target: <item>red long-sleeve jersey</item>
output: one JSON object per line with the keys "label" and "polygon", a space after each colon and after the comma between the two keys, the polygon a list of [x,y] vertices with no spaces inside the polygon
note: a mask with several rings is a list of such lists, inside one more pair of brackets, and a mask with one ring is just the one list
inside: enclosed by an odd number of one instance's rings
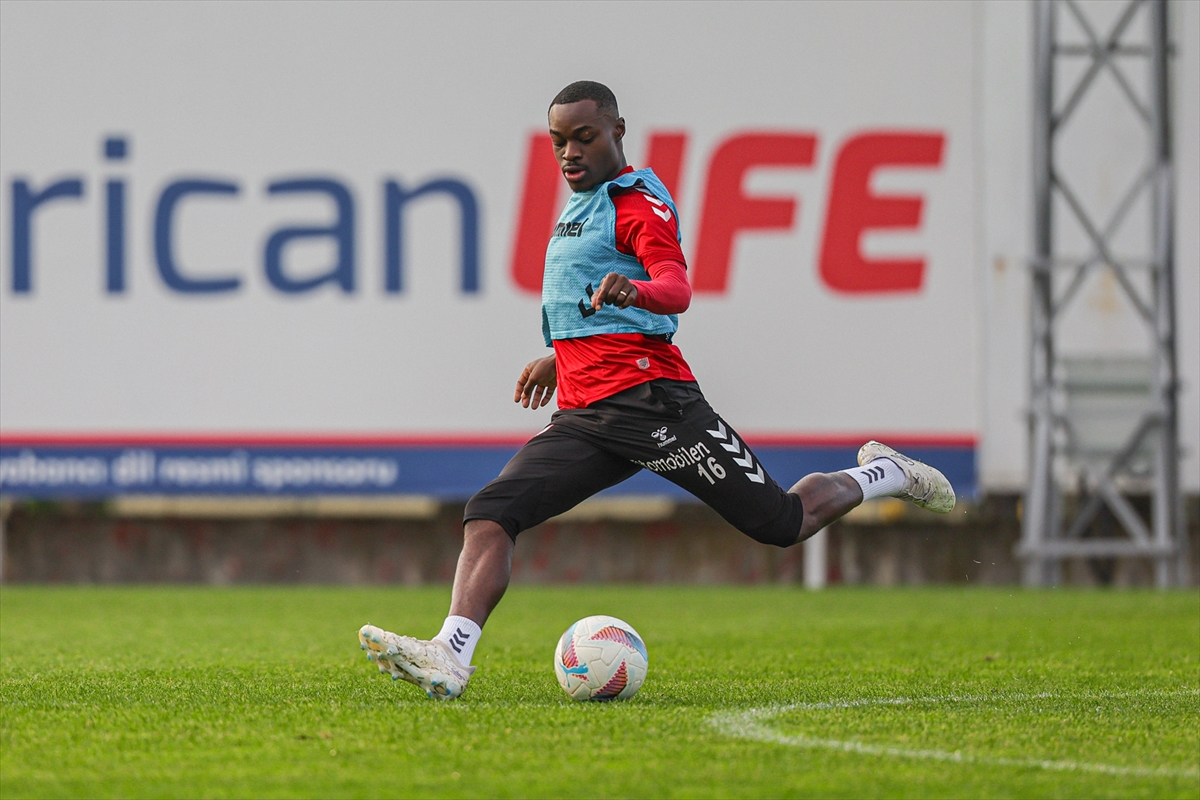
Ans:
{"label": "red long-sleeve jersey", "polygon": [[[620,333],[553,341],[556,357],[559,408],[580,408],[647,381],[662,378],[685,381],[695,380],[678,347],[661,339],[638,333]],[[677,238],[677,222],[667,205],[638,187],[627,189],[614,189],[611,194],[616,212],[616,246],[619,251],[637,258],[650,276],[649,281],[631,281],[638,291],[635,306],[657,314],[677,314],[687,310],[691,297],[684,257]]]}

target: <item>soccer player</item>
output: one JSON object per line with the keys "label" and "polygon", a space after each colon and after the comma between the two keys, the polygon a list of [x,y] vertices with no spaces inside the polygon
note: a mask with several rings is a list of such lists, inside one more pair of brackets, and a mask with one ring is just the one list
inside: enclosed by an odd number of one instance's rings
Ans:
{"label": "soccer player", "polygon": [[955,492],[941,472],[871,440],[858,451],[859,466],[830,474],[807,474],[787,492],[777,485],[731,425],[710,408],[672,337],[691,297],[675,203],[652,169],[632,170],[622,153],[625,125],[612,92],[602,84],[581,80],[566,87],[555,97],[548,111],[549,131],[564,178],[573,192],[548,243],[543,280],[542,321],[544,340],[554,353],[527,364],[517,382],[513,400],[532,410],[547,405],[557,390],[559,408],[547,426],[527,442],[495,479],[469,500],[464,513],[464,540],[453,587],[449,616],[433,641],[421,640],[366,625],[359,632],[360,645],[382,671],[421,687],[429,697],[450,698],[462,695],[474,670],[470,663],[484,624],[507,588],[516,536],[645,468],[652,470],[703,500],[736,528],[759,542],[786,548],[808,538],[867,499],[892,495],[944,514],[954,507]]}

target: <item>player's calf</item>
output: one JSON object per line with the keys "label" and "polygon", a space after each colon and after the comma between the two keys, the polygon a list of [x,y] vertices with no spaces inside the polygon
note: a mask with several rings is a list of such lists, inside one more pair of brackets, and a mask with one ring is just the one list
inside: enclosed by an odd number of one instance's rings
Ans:
{"label": "player's calf", "polygon": [[788,492],[799,497],[803,508],[803,519],[796,542],[804,541],[861,504],[863,497],[855,478],[843,472],[830,473],[811,473],[796,483]]}

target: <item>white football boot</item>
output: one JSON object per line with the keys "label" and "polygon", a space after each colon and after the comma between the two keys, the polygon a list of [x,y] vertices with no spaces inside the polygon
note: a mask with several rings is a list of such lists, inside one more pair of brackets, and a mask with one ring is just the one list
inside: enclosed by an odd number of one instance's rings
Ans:
{"label": "white football boot", "polygon": [[398,635],[369,624],[361,628],[358,635],[361,649],[366,650],[368,659],[376,662],[380,672],[389,673],[394,680],[405,680],[423,689],[429,698],[446,699],[456,698],[464,692],[475,667],[463,667],[444,643],[437,640],[429,641]]}
{"label": "white football boot", "polygon": [[939,470],[901,454],[892,448],[873,440],[863,445],[858,452],[858,465],[865,466],[879,458],[886,458],[894,462],[901,470],[905,477],[905,484],[898,497],[911,502],[920,507],[939,513],[949,513],[955,507],[956,497],[952,485]]}

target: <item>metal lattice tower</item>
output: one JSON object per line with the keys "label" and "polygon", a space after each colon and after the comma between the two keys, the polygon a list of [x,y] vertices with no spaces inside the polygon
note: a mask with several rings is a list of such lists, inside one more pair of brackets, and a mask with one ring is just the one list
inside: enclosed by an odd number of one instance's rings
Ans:
{"label": "metal lattice tower", "polygon": [[[1105,36],[1091,17],[1115,10],[1115,3],[1099,9],[1076,0],[1037,0],[1035,7],[1034,165],[1035,249],[1032,261],[1031,440],[1029,483],[1024,504],[1022,539],[1018,548],[1025,585],[1050,585],[1059,582],[1064,558],[1151,558],[1158,587],[1184,583],[1187,560],[1180,492],[1174,275],[1174,209],[1169,19],[1168,0],[1131,0],[1120,6]],[[1113,98],[1113,82],[1144,138],[1144,148],[1128,147],[1128,136],[1121,143],[1122,158],[1136,160],[1136,176],[1103,221],[1091,197],[1072,188],[1089,183],[1079,172],[1081,147],[1064,148],[1064,131],[1077,123],[1084,98],[1095,93],[1102,78]],[[1080,301],[1080,286],[1104,270],[1146,334],[1142,351],[1065,353],[1063,321]],[[1134,253],[1117,243],[1135,208],[1148,209],[1149,222]],[[1148,521],[1130,498],[1149,495]],[[1089,127],[1092,138],[1107,136],[1107,125]],[[1073,42],[1061,41],[1060,27],[1074,29]],[[1085,252],[1068,252],[1070,234]]]}

